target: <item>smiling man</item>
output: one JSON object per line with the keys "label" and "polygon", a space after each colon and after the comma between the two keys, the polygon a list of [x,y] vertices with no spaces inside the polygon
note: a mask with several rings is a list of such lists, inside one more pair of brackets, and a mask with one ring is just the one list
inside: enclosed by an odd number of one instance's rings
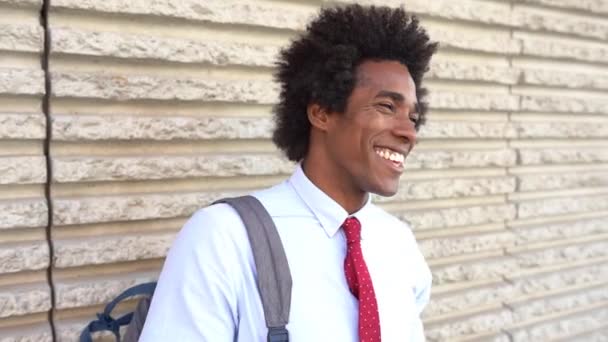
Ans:
{"label": "smiling man", "polygon": [[[281,87],[279,102],[275,109],[276,127],[273,138],[275,143],[297,166],[293,175],[281,184],[254,194],[269,212],[276,226],[285,250],[293,282],[288,329],[290,341],[389,342],[424,341],[424,334],[420,314],[430,298],[431,274],[409,227],[371,202],[370,195],[392,196],[397,192],[407,156],[415,145],[417,129],[424,123],[426,108],[421,80],[437,47],[417,22],[402,9],[352,6],[325,9],[310,23],[305,32],[280,53],[276,78]],[[218,204],[199,210],[180,232],[166,260],[140,341],[176,341],[249,342],[266,340],[267,330],[256,283],[256,271],[245,228],[237,213],[226,204]]]}

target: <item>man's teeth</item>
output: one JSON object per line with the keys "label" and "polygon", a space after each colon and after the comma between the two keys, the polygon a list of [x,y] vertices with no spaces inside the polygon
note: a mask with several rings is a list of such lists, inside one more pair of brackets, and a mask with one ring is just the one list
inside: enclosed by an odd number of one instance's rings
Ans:
{"label": "man's teeth", "polygon": [[403,154],[389,150],[390,149],[379,149],[375,151],[377,152],[376,153],[383,158],[391,161],[399,163],[403,163],[405,158]]}

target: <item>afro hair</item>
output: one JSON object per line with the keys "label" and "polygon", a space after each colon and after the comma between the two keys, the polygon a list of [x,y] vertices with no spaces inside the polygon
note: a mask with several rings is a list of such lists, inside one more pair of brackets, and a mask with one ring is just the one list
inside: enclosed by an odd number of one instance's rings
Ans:
{"label": "afro hair", "polygon": [[305,32],[280,53],[277,63],[275,78],[281,88],[279,102],[274,108],[275,129],[273,135],[273,141],[286,155],[289,160],[299,162],[307,155],[311,126],[307,116],[307,106],[313,102],[332,112],[342,113],[345,109],[347,101],[357,82],[356,76],[357,68],[365,60],[377,60],[398,61],[407,67],[414,82],[419,103],[420,119],[416,125],[417,130],[424,122],[427,105],[424,101],[427,91],[421,86],[423,75],[428,70],[431,57],[437,51],[437,43],[432,43],[416,17],[408,15],[403,8],[377,7],[365,7],[358,4],[322,9],[319,15],[307,27]]}

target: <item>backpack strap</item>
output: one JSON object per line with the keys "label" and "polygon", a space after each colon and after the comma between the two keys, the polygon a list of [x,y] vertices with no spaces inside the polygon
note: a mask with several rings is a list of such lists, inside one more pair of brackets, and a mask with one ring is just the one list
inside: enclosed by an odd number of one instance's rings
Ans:
{"label": "backpack strap", "polygon": [[111,313],[116,305],[123,300],[138,295],[143,295],[152,296],[153,293],[156,287],[156,282],[151,282],[138,285],[130,288],[126,290],[109,303],[105,307],[103,312],[97,314],[98,319],[89,323],[85,329],[82,332],[79,339],[80,342],[92,342],[91,334],[100,331],[110,331],[114,334],[116,341],[120,341],[120,327],[129,324],[133,316],[133,312],[128,313],[115,320],[111,315]]}
{"label": "backpack strap", "polygon": [[226,203],[233,207],[241,217],[247,231],[257,271],[257,284],[263,307],[268,333],[267,342],[288,342],[289,338],[286,326],[289,321],[292,281],[286,256],[276,227],[271,217],[259,200],[251,195],[242,197],[222,199],[213,203]]}

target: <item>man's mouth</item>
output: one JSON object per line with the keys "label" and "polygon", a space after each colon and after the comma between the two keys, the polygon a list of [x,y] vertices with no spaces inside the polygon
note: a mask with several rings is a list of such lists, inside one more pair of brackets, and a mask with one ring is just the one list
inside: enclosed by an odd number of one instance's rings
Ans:
{"label": "man's mouth", "polygon": [[398,167],[402,167],[405,160],[405,156],[401,153],[390,149],[388,148],[381,147],[377,147],[373,150],[375,150],[376,154],[382,158],[391,162],[396,166]]}

